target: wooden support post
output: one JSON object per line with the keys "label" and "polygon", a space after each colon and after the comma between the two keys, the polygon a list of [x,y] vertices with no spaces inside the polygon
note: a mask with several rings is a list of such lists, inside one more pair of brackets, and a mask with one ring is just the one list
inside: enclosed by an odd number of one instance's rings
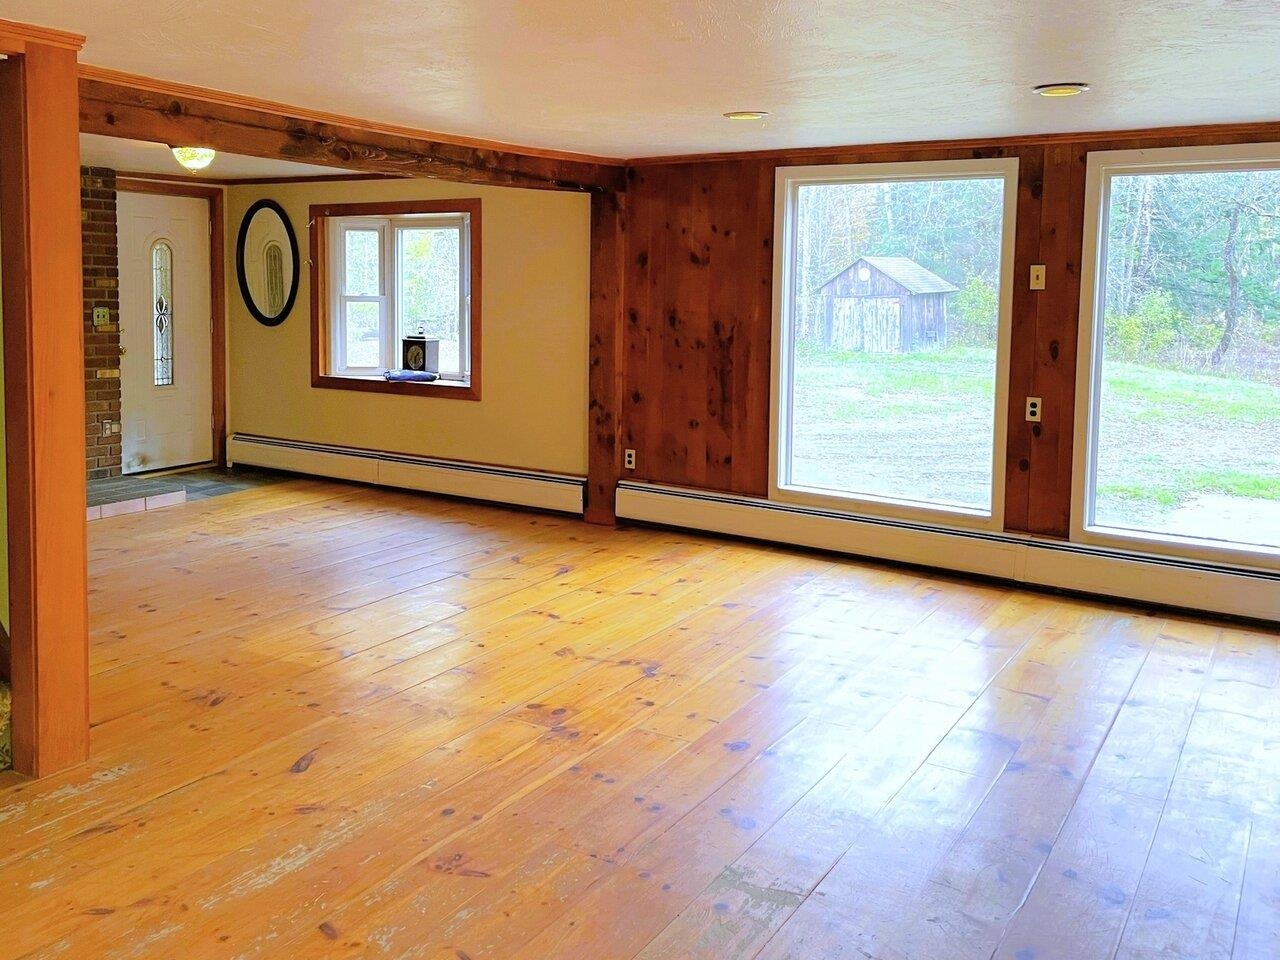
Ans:
{"label": "wooden support post", "polygon": [[4,360],[14,764],[18,771],[40,777],[87,758],[89,745],[87,606],[84,441],[84,404],[78,120],[77,44],[47,33],[5,32],[14,25],[0,23],[0,50],[11,55],[0,64],[0,214],[3,280]]}
{"label": "wooden support post", "polygon": [[608,525],[616,522],[615,504],[616,486],[621,474],[621,419],[623,380],[623,242],[625,194],[609,193],[592,194],[591,205],[588,481],[585,519],[589,522]]}

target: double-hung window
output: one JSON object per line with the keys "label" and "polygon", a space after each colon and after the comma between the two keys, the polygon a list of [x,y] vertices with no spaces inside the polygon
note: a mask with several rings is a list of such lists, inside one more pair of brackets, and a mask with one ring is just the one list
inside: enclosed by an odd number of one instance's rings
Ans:
{"label": "double-hung window", "polygon": [[311,210],[324,248],[322,314],[316,319],[320,386],[343,386],[354,380],[356,388],[385,387],[398,392],[412,392],[427,387],[474,395],[478,377],[479,200],[324,206]]}
{"label": "double-hung window", "polygon": [[1013,230],[1017,183],[1017,160],[999,159],[790,168],[778,170],[775,258],[774,445],[771,497],[859,513],[880,514],[999,529],[1002,524]]}
{"label": "double-hung window", "polygon": [[1269,566],[1280,566],[1280,144],[1093,153],[1089,157],[1084,283],[1082,293],[1072,538],[1085,542]]}

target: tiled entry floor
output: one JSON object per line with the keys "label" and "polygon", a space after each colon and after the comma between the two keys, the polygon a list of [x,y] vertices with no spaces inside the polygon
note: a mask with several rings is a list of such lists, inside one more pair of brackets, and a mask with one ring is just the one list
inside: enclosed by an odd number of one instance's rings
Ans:
{"label": "tiled entry floor", "polygon": [[87,516],[90,520],[159,508],[193,500],[199,500],[279,482],[285,475],[270,471],[244,467],[232,469],[209,467],[167,473],[123,476],[88,481]]}

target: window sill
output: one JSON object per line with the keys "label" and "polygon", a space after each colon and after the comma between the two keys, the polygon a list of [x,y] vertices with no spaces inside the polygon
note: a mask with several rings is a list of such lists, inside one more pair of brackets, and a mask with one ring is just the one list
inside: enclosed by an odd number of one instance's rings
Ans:
{"label": "window sill", "polygon": [[313,388],[346,390],[350,391],[476,401],[480,400],[479,384],[474,376],[469,382],[439,380],[428,383],[388,381],[380,377],[363,377],[316,374],[312,379]]}
{"label": "window sill", "polygon": [[1174,557],[1195,562],[1218,564],[1234,569],[1247,569],[1280,570],[1280,548],[1264,544],[1251,544],[1115,526],[1092,524],[1073,531],[1071,540],[1089,546],[1107,548]]}
{"label": "window sill", "polygon": [[847,515],[852,518],[895,520],[951,528],[1003,530],[1002,517],[996,516],[991,510],[937,502],[880,497],[870,494],[855,494],[824,488],[775,483],[771,485],[769,499],[781,503],[820,509]]}

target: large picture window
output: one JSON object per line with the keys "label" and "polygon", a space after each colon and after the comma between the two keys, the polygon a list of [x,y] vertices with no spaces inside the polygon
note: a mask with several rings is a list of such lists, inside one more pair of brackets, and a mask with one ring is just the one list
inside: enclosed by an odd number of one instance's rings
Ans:
{"label": "large picture window", "polygon": [[1185,553],[1200,550],[1280,554],[1280,147],[1234,147],[1095,154],[1090,158],[1088,243],[1094,247],[1094,269],[1084,292],[1082,318],[1081,416],[1078,433],[1077,533],[1082,539],[1139,540],[1148,546]]}
{"label": "large picture window", "polygon": [[316,323],[323,345],[318,351],[320,386],[342,386],[350,380],[359,388],[387,388],[401,393],[441,387],[474,396],[477,378],[478,299],[475,287],[479,271],[479,201],[467,200],[337,206],[313,209],[324,248],[322,312]]}
{"label": "large picture window", "polygon": [[1010,281],[1017,161],[998,160],[781,169],[778,176],[777,312],[775,410],[777,424],[773,496],[799,501],[837,502],[858,511],[931,516],[996,527],[1001,523],[1006,399],[1004,389],[1011,292]]}

